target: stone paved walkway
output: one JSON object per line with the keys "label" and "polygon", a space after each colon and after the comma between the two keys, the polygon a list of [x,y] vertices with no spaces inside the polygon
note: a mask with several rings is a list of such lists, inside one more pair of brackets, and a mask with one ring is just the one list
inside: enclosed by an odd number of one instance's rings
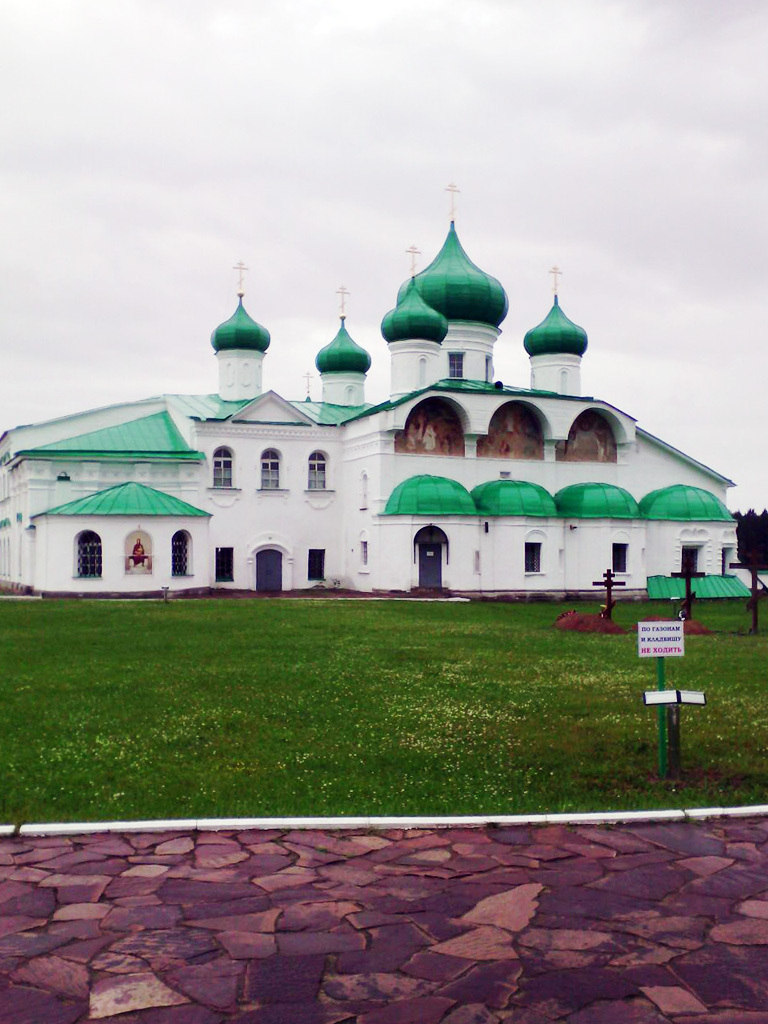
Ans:
{"label": "stone paved walkway", "polygon": [[494,1022],[592,1024],[768,1024],[768,819],[723,819],[695,824],[644,824],[616,827],[488,828],[376,832],[263,831],[101,835],[0,840],[0,1021],[4,1024],[72,1024],[77,1021],[115,1021],[119,1024],[331,1024],[490,1024]]}

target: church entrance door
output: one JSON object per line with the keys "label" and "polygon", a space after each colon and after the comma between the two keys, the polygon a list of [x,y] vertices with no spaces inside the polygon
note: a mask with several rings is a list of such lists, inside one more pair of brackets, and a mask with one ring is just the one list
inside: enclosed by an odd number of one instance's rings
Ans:
{"label": "church entrance door", "polygon": [[418,547],[419,553],[419,588],[442,588],[442,545],[438,543],[420,543]]}
{"label": "church entrance door", "polygon": [[274,549],[265,549],[256,553],[256,592],[277,592],[282,590],[282,553]]}

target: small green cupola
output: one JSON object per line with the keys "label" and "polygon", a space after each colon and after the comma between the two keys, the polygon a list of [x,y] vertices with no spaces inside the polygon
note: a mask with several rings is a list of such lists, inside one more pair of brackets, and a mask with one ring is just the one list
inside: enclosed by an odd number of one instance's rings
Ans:
{"label": "small green cupola", "polygon": [[555,295],[553,305],[547,317],[538,325],[527,332],[524,339],[524,347],[529,356],[569,354],[582,357],[587,348],[588,340],[586,331],[571,321],[563,312],[559,305],[558,295]]}
{"label": "small green cupola", "polygon": [[317,369],[321,374],[330,373],[358,373],[365,374],[371,367],[371,358],[367,351],[357,344],[350,336],[345,325],[346,315],[340,315],[340,327],[334,339],[318,353],[315,362]]}
{"label": "small green cupola", "polygon": [[364,388],[366,374],[371,365],[370,355],[350,337],[345,325],[346,315],[342,312],[340,319],[340,328],[332,341],[317,354],[315,364],[321,376],[322,386],[322,401],[331,405],[360,406],[365,405]]}
{"label": "small green cupola", "polygon": [[386,343],[402,341],[421,340],[440,344],[444,339],[448,330],[447,318],[427,304],[419,293],[415,278],[412,277],[397,303],[396,307],[388,312],[382,320],[381,331]]}
{"label": "small green cupola", "polygon": [[[462,247],[455,229],[455,223],[451,221],[449,231],[441,250],[431,264],[415,276],[415,285],[421,297],[427,305],[441,314],[449,321],[475,322],[497,328],[507,314],[508,304],[506,292],[498,280],[483,271],[472,262]],[[398,295],[398,306],[402,301],[411,283],[409,280],[402,285]]]}
{"label": "small green cupola", "polygon": [[216,353],[224,351],[245,351],[265,353],[270,344],[270,332],[251,318],[243,306],[242,295],[240,295],[237,308],[234,314],[214,330],[211,336],[211,343]]}

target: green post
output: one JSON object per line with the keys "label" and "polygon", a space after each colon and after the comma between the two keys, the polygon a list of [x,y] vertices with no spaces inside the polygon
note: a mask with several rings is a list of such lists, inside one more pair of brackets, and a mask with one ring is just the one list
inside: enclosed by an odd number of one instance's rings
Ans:
{"label": "green post", "polygon": [[[662,779],[666,779],[668,775],[667,748],[666,715],[666,710],[665,706],[661,705],[657,708],[658,724],[658,754],[659,774]],[[657,657],[657,689],[662,692],[665,688],[665,661],[664,657]]]}

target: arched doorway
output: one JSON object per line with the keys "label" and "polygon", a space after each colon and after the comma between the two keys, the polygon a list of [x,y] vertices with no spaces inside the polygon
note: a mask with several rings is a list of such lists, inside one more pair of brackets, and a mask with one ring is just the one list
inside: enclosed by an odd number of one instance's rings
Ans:
{"label": "arched doorway", "polygon": [[430,524],[420,529],[413,540],[418,560],[419,582],[419,588],[437,589],[442,587],[443,545],[448,552],[448,539],[446,535],[440,528]]}
{"label": "arched doorway", "polygon": [[282,553],[275,549],[264,549],[256,553],[256,592],[277,592],[282,590]]}

